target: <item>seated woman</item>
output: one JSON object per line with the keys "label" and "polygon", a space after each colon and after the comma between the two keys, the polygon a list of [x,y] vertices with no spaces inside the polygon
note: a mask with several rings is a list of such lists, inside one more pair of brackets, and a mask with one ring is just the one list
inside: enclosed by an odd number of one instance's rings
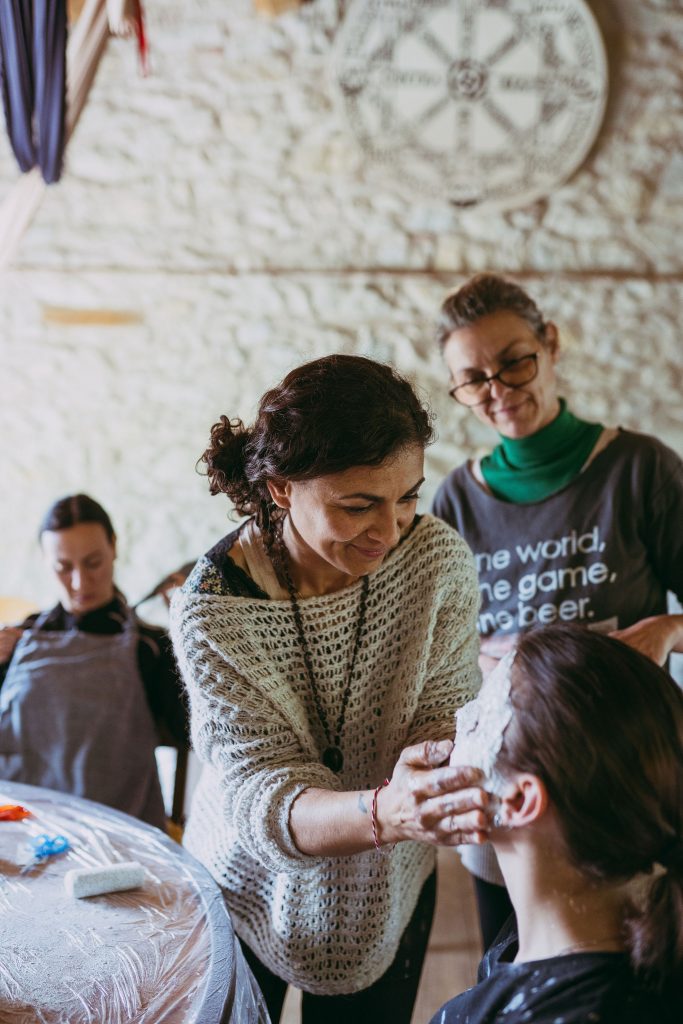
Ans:
{"label": "seated woman", "polygon": [[43,786],[96,800],[163,828],[165,818],[154,748],[163,741],[183,748],[186,744],[186,713],[170,643],[164,631],[141,624],[113,583],[116,537],[108,514],[95,500],[83,494],[62,498],[50,507],[39,530],[42,551],[59,589],[60,601],[52,610],[28,618],[20,627],[0,630],[0,779]]}
{"label": "seated woman", "polygon": [[[563,624],[525,635],[486,680],[478,698],[458,713],[456,742],[451,764],[475,764],[486,773],[489,789],[500,800],[490,833],[517,916],[517,929],[510,922],[485,955],[479,970],[479,984],[447,1003],[433,1018],[432,1024],[549,1024],[560,1021],[564,1024],[660,1024],[683,1020],[683,695],[668,674],[640,653],[617,640]],[[627,897],[626,884],[640,876],[638,898]]]}

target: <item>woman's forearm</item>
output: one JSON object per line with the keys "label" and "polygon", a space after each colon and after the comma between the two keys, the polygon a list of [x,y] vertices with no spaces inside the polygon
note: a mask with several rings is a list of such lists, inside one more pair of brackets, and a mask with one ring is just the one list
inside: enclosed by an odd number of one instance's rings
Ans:
{"label": "woman's forearm", "polygon": [[665,614],[645,618],[624,629],[615,631],[611,635],[644,654],[660,665],[664,665],[670,653],[683,653],[683,614]]}
{"label": "woman's forearm", "polygon": [[674,631],[674,642],[672,648],[672,652],[679,653],[683,653],[683,614],[674,614],[669,617],[673,620],[672,626]]}
{"label": "woman's forearm", "polygon": [[[394,769],[390,783],[379,790],[376,803],[375,830],[379,846],[407,840],[443,845],[486,841],[488,795],[479,787],[483,777],[477,769],[443,765],[452,747],[451,740],[439,742],[427,741],[404,749]],[[375,844],[372,811],[374,790],[351,791],[342,793],[311,787],[300,794],[292,805],[289,822],[290,832],[295,845],[302,853],[312,856],[347,856],[372,849]]]}
{"label": "woman's forearm", "polygon": [[295,801],[290,812],[290,828],[295,845],[302,853],[314,856],[347,856],[372,849],[374,845],[371,814],[373,794],[372,790],[337,792],[321,789],[310,788],[303,791]]}

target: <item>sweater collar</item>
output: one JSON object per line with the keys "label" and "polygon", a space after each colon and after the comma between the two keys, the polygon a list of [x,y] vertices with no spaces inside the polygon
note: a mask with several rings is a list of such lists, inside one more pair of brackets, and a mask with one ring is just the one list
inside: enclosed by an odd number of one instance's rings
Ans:
{"label": "sweater collar", "polygon": [[582,434],[586,424],[570,412],[564,399],[560,399],[560,411],[555,419],[532,435],[521,438],[510,438],[502,436],[500,446],[504,460],[511,469],[530,469],[543,466],[572,448],[578,436]]}
{"label": "sweater collar", "polygon": [[560,490],[580,474],[603,429],[601,424],[588,423],[573,415],[568,409],[565,400],[561,399],[559,413],[553,421],[529,437],[514,439],[501,436],[501,442],[480,464],[483,477],[494,496],[514,503],[525,504],[541,500]]}

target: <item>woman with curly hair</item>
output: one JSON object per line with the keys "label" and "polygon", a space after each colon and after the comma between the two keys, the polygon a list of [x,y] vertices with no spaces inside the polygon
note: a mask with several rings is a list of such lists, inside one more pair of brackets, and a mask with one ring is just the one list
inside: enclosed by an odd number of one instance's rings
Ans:
{"label": "woman with curly hair", "polygon": [[272,1021],[278,1022],[288,983],[303,989],[304,1021],[391,1020],[395,1024],[410,1021],[435,904],[435,846],[484,841],[488,822],[477,770],[448,767],[454,711],[478,689],[477,584],[472,555],[456,531],[433,517],[415,515],[426,445],[432,440],[431,419],[409,383],[389,367],[361,357],[331,355],[296,368],[262,397],[253,427],[222,417],[203,456],[213,494],[226,494],[246,521],[202,557],[171,605],[174,644],[190,698],[193,744],[205,767],[192,806],[184,842],[219,881],[250,964],[266,998]]}

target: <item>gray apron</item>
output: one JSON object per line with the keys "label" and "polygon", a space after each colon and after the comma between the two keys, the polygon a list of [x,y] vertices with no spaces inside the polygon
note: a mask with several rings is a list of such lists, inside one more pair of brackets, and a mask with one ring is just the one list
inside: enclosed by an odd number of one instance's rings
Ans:
{"label": "gray apron", "polygon": [[96,800],[164,829],[165,816],[155,757],[158,738],[138,666],[137,651],[139,637],[134,616],[129,612],[120,634],[100,635],[71,630],[62,632],[40,630],[46,615],[41,615],[32,628],[25,630],[15,649],[0,694],[0,779],[42,786]]}

